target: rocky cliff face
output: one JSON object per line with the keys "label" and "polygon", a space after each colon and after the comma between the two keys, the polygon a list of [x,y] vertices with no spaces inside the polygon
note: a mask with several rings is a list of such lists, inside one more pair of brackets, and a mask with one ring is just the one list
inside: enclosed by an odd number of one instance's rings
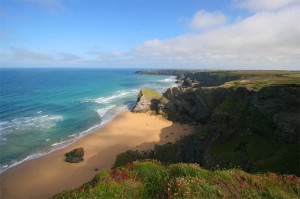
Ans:
{"label": "rocky cliff face", "polygon": [[[199,129],[196,133],[181,140],[177,145],[178,161],[189,162],[196,162],[208,168],[213,168],[217,165],[224,167],[231,165],[239,166],[248,171],[256,171],[269,170],[281,172],[289,172],[299,174],[297,171],[299,167],[299,149],[297,146],[300,142],[300,115],[299,111],[300,85],[285,85],[283,86],[275,86],[264,88],[257,92],[248,90],[244,88],[235,89],[225,88],[184,88],[182,87],[170,89],[163,95],[169,99],[169,103],[158,103],[158,107],[159,113],[164,113],[168,119],[179,122],[187,122],[199,124]],[[164,157],[153,157],[164,160]],[[278,166],[278,165],[290,164],[285,166]],[[290,158],[283,160],[284,157]],[[278,168],[274,168],[276,164]]]}
{"label": "rocky cliff face", "polygon": [[[298,141],[300,126],[299,111],[300,85],[285,85],[283,86],[275,86],[264,88],[257,92],[249,91],[243,88],[235,90],[228,88],[217,87],[209,88],[191,88],[181,87],[168,89],[163,96],[170,100],[166,103],[162,102],[157,103],[159,112],[165,114],[168,119],[179,122],[189,122],[203,124],[212,123],[215,125],[225,123],[233,128],[240,128],[242,124],[233,123],[234,121],[243,120],[243,124],[254,130],[263,134],[268,134],[267,130],[272,132],[273,135],[277,136],[282,142],[293,143]],[[259,125],[255,127],[246,122],[256,118],[265,123],[272,129],[262,129],[263,124]]]}
{"label": "rocky cliff face", "polygon": [[167,104],[163,102],[158,103],[158,109],[160,113],[164,113],[168,119],[178,122],[188,122],[205,124],[209,121],[212,113],[215,108],[219,104],[223,101],[225,96],[229,95],[232,91],[230,89],[218,88],[205,88],[180,87],[176,88],[172,88],[168,89],[164,95],[169,100]]}
{"label": "rocky cliff face", "polygon": [[[194,134],[183,139],[176,144],[156,147],[153,152],[149,154],[151,158],[155,158],[164,161],[168,161],[168,157],[172,157],[172,162],[196,162],[207,168],[213,168],[217,165],[224,167],[237,166],[249,171],[268,171],[294,173],[300,175],[299,169],[300,117],[300,84],[279,84],[264,86],[258,90],[250,90],[246,87],[232,87],[226,88],[222,86],[212,87],[203,87],[192,85],[187,85],[169,89],[163,94],[164,100],[158,99],[150,109],[173,121],[179,122],[196,124],[199,126],[198,131]],[[190,75],[186,74],[184,78],[189,78],[189,83],[199,81],[191,78],[196,74]],[[228,76],[224,77],[214,82],[224,82]],[[208,82],[202,84],[210,85],[210,76],[208,76]]]}

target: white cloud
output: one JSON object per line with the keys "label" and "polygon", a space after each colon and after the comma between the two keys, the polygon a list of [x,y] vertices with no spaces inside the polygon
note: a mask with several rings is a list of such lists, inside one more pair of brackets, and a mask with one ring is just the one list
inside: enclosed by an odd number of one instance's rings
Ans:
{"label": "white cloud", "polygon": [[188,34],[165,40],[160,40],[156,39],[147,41],[133,49],[136,56],[146,57],[150,56],[161,63],[183,64],[192,66],[204,66],[246,68],[259,67],[273,69],[299,69],[300,57],[300,26],[297,26],[300,15],[300,6],[273,12],[259,12],[234,24],[221,27],[222,28],[212,29],[200,34]]}
{"label": "white cloud", "polygon": [[[9,65],[13,65],[18,66],[22,64],[29,66],[35,65],[57,66],[61,65],[74,67],[78,66],[111,67],[152,67],[187,68],[242,69],[296,69],[300,70],[300,26],[297,25],[300,18],[300,6],[285,6],[277,10],[268,9],[254,13],[251,16],[241,19],[230,24],[222,22],[208,25],[202,25],[202,31],[191,34],[186,34],[164,40],[158,39],[154,39],[146,41],[136,46],[130,52],[117,51],[107,52],[103,51],[101,47],[93,47],[91,51],[79,56],[69,53],[57,53],[51,54],[23,48],[12,47],[10,51],[3,52],[0,56],[0,66]],[[193,21],[197,18],[196,14]]]}
{"label": "white cloud", "polygon": [[125,52],[119,51],[112,51],[111,54],[113,56],[122,56],[124,53]]}
{"label": "white cloud", "polygon": [[23,60],[46,60],[52,60],[53,58],[52,56],[46,53],[38,52],[30,50],[23,48],[11,47],[12,55],[12,56],[14,59]]}
{"label": "white cloud", "polygon": [[3,66],[14,66],[18,67],[27,66],[31,67],[38,66],[66,66],[68,65],[73,66],[80,65],[81,61],[82,61],[82,57],[78,56],[78,55],[66,52],[56,53],[52,54],[34,50],[26,48],[23,48],[12,46],[9,51],[6,51],[0,52],[0,67]]}
{"label": "white cloud", "polygon": [[58,53],[58,54],[61,58],[60,60],[65,62],[79,60],[80,58],[79,56],[74,54],[68,53]]}
{"label": "white cloud", "polygon": [[225,15],[220,12],[208,12],[201,10],[194,15],[194,16],[191,22],[190,23],[190,27],[197,29],[206,29],[214,27],[221,25],[225,23],[227,19]]}
{"label": "white cloud", "polygon": [[288,7],[289,6],[293,6],[300,5],[300,1],[298,0],[240,0],[236,1],[237,6],[240,7],[248,9],[252,11],[271,10],[276,10]]}

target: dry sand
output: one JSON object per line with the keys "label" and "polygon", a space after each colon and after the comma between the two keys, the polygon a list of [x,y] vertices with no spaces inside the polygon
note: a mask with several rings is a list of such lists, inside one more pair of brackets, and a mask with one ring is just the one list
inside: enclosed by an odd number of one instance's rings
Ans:
{"label": "dry sand", "polygon": [[[18,198],[27,199],[48,198],[61,191],[78,187],[92,178],[97,172],[94,170],[97,168],[101,170],[108,169],[112,167],[114,163],[116,155],[127,150],[145,150],[153,148],[155,144],[161,144],[169,142],[173,142],[180,137],[192,132],[193,128],[192,126],[173,123],[158,116],[152,116],[148,113],[133,113],[126,111],[107,124],[103,127],[88,135],[80,139],[74,143],[66,147],[39,158],[25,162],[6,171],[0,175],[0,199],[11,199]],[[83,147],[85,151],[84,160],[83,162],[75,164],[64,162],[64,154],[77,147]]]}

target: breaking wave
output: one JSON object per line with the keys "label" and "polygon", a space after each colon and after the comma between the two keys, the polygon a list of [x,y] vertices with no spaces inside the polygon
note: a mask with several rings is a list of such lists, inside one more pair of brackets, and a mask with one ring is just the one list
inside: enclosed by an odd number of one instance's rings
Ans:
{"label": "breaking wave", "polygon": [[63,117],[62,116],[54,115],[41,115],[43,116],[29,117],[24,117],[16,118],[12,120],[8,121],[1,121],[0,124],[0,135],[1,133],[1,132],[11,130],[24,128],[28,128],[28,127],[32,128],[36,128],[43,129],[52,127],[56,122],[63,121]]}
{"label": "breaking wave", "polygon": [[112,105],[107,107],[99,109],[96,110],[98,114],[101,118],[111,109],[115,107],[117,105]]}

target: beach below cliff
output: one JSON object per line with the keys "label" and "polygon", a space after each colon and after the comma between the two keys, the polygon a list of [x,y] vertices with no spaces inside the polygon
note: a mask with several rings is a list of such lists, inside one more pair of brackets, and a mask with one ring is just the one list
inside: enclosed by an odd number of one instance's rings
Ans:
{"label": "beach below cliff", "polygon": [[[132,150],[145,151],[151,149],[157,144],[164,144],[170,142],[174,142],[181,137],[191,133],[193,130],[193,126],[176,123],[167,120],[159,116],[152,115],[149,113],[133,113],[129,111],[125,111],[103,127],[71,144],[64,148],[58,150],[39,158],[27,161],[8,170],[0,175],[1,199],[10,198],[48,198],[55,194],[64,190],[68,190],[78,187],[92,178],[96,174],[98,170],[104,170],[112,167],[116,159],[116,155],[127,150]],[[65,153],[79,147],[83,147],[85,152],[84,161],[76,164],[65,162]]]}

